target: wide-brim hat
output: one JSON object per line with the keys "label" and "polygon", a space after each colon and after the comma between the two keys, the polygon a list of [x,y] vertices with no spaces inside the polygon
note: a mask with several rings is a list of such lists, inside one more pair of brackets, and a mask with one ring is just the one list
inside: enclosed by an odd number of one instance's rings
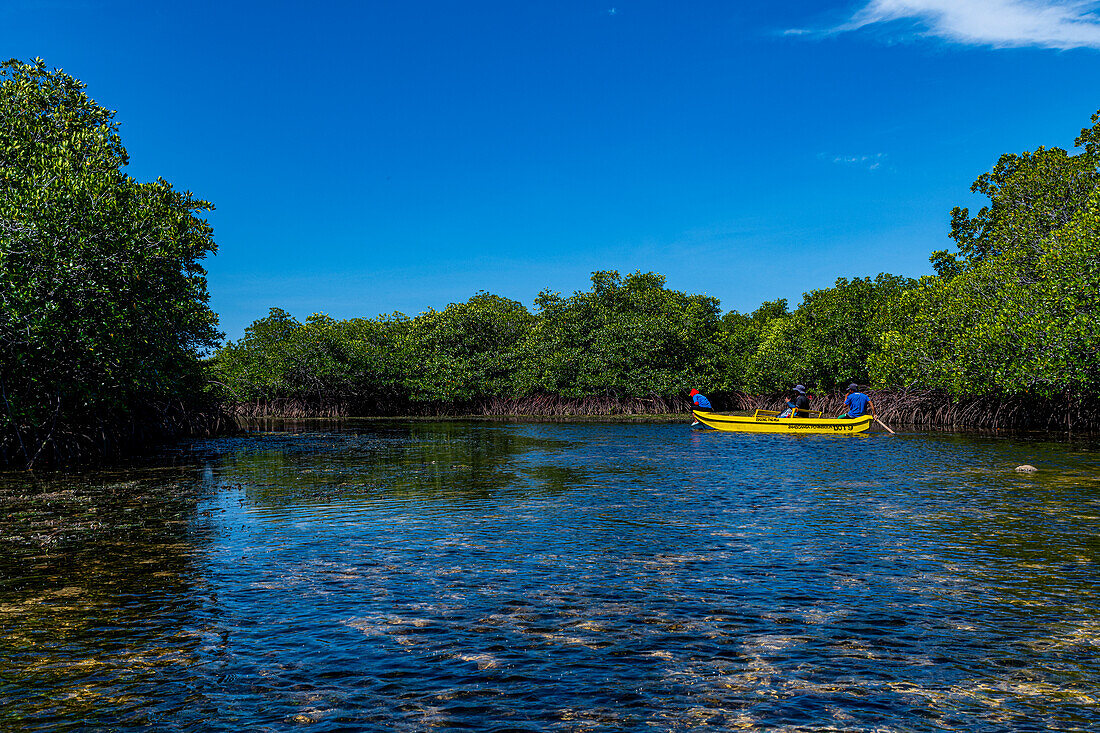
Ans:
{"label": "wide-brim hat", "polygon": [[792,390],[801,394],[805,394],[806,393],[806,389],[803,385],[799,384],[794,387]]}

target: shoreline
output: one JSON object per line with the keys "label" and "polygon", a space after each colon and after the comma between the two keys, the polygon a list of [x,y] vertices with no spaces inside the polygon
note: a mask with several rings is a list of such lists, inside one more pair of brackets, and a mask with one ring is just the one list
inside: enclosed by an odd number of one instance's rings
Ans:
{"label": "shoreline", "polygon": [[[402,403],[386,405],[364,405],[283,398],[226,405],[227,412],[238,422],[273,420],[402,420],[406,421],[473,420],[520,420],[597,422],[676,422],[690,419],[689,403],[686,396],[633,398],[599,395],[588,398],[567,398],[540,395],[522,398],[491,397],[460,403]],[[875,406],[875,415],[891,427],[960,430],[1009,430],[1015,432],[1045,432],[1057,434],[1100,434],[1100,398],[1071,395],[1047,398],[1028,395],[952,397],[937,390],[867,390]],[[757,409],[779,409],[785,400],[783,394],[755,395],[732,392],[713,392],[708,395],[718,413],[750,413]],[[832,392],[815,395],[811,408],[833,415],[842,412],[844,393]]]}
{"label": "shoreline", "polygon": [[[237,418],[237,424],[243,432],[284,432],[276,423],[284,427],[300,423],[303,427],[321,424],[362,423],[419,423],[476,422],[504,424],[510,423],[527,424],[608,424],[615,425],[638,424],[666,425],[678,423],[688,427],[691,421],[689,413],[677,414],[593,415],[566,416],[554,415],[504,415],[456,414],[435,416],[417,415],[325,417],[294,417],[268,416],[261,418]],[[1060,439],[1078,437],[1085,438],[1100,437],[1100,431],[1091,431],[1039,428],[1016,428],[1010,427],[990,428],[943,425],[925,425],[900,422],[886,422],[893,430],[900,432],[926,432],[1016,436],[1024,435],[1056,437]],[[887,433],[881,426],[872,423],[869,433]],[[729,411],[715,411],[729,414]]]}

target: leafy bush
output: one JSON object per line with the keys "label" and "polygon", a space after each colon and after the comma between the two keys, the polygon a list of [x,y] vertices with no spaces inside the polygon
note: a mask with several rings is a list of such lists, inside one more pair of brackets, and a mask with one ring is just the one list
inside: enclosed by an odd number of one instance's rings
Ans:
{"label": "leafy bush", "polygon": [[665,289],[665,278],[655,273],[633,273],[624,278],[615,271],[603,271],[592,274],[592,289],[566,298],[546,290],[535,299],[537,318],[521,351],[516,380],[518,394],[540,392],[569,397],[581,397],[609,393],[622,397],[678,395],[694,385],[714,384],[720,347],[717,337],[720,327],[717,299]]}
{"label": "leafy bush", "polygon": [[620,400],[657,397],[671,405],[693,385],[708,391],[773,393],[799,383],[827,391],[851,382],[886,387],[931,387],[959,395],[1049,395],[1088,392],[1100,375],[1100,276],[1098,208],[1100,112],[1076,142],[1085,149],[1075,155],[1056,148],[1005,156],[972,187],[991,199],[975,216],[960,207],[952,212],[952,236],[959,249],[931,254],[937,274],[916,280],[890,275],[837,279],[833,287],[810,291],[792,312],[786,300],[767,301],[751,314],[731,312],[720,318],[716,299],[667,289],[663,277],[654,273],[593,272],[591,289],[566,296],[547,290],[538,295],[533,315],[519,303],[484,292],[439,311],[339,322],[317,315],[301,325],[279,310],[252,325],[241,342],[227,345],[214,360],[215,368],[236,394],[251,399],[338,399],[358,404],[360,409],[393,411],[403,404],[447,403],[459,406],[494,397],[592,399],[613,410]]}
{"label": "leafy bush", "polygon": [[971,219],[965,209],[954,209],[952,233],[960,252],[932,254],[939,276],[924,278],[918,288],[901,296],[893,323],[882,324],[879,349],[869,362],[872,379],[884,385],[938,387],[957,395],[1006,394],[1050,395],[1091,392],[1100,374],[1100,265],[1098,204],[1100,200],[1100,112],[1075,142],[1085,150],[1073,156],[1058,148],[1002,157],[991,173],[981,175],[972,188],[990,197],[990,203]]}
{"label": "leafy bush", "polygon": [[111,435],[154,428],[174,406],[192,402],[205,388],[197,354],[217,343],[216,318],[207,305],[208,295],[201,260],[215,250],[210,227],[200,215],[213,207],[161,179],[142,184],[122,172],[128,161],[112,112],[91,101],[80,82],[60,70],[50,71],[40,59],[28,64],[13,60],[0,64],[0,397],[0,454],[17,454],[29,464],[40,455],[62,455],[64,445],[110,442]]}

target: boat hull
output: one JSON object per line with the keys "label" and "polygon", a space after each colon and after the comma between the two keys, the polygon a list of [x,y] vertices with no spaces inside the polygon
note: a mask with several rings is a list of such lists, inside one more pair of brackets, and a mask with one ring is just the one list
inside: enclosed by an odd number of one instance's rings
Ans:
{"label": "boat hull", "polygon": [[869,414],[853,419],[823,418],[784,418],[765,415],[739,416],[725,415],[709,412],[692,411],[696,420],[715,430],[733,432],[803,434],[853,434],[868,431],[872,418]]}

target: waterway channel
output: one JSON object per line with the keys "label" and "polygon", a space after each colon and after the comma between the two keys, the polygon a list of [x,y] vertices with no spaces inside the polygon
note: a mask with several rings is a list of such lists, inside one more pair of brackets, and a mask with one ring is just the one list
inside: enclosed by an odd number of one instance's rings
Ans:
{"label": "waterway channel", "polygon": [[[302,731],[463,729],[493,731],[701,730],[989,731],[1096,730],[1100,719],[1100,444],[1044,437],[918,433],[851,435],[746,435],[692,432],[683,424],[361,422],[307,424],[173,447],[128,466],[77,472],[0,475],[0,730]],[[1041,469],[1032,475],[1013,471],[1025,462]]]}

